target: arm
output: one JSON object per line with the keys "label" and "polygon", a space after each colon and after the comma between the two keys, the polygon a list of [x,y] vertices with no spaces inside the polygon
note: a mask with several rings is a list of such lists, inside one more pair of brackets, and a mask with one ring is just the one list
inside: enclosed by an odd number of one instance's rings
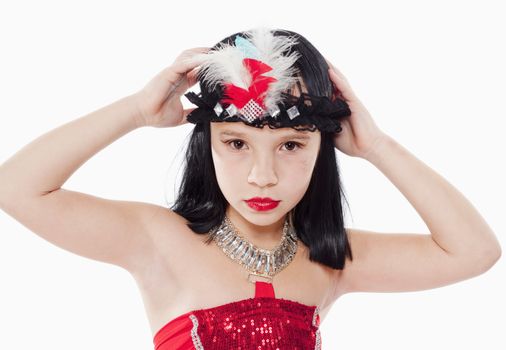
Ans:
{"label": "arm", "polygon": [[370,153],[366,159],[378,168],[403,194],[419,214],[429,229],[433,240],[443,251],[456,258],[466,259],[474,257],[479,259],[485,267],[497,259],[501,252],[499,242],[488,224],[468,200],[453,186],[440,175],[418,159],[406,149],[388,135],[383,142]]}
{"label": "arm", "polygon": [[178,234],[184,224],[180,217],[170,209],[146,203],[108,200],[60,188],[63,184],[80,166],[99,151],[120,137],[141,126],[173,127],[187,122],[186,116],[194,109],[183,109],[180,97],[187,89],[196,84],[199,60],[187,59],[204,52],[209,48],[192,48],[182,52],[172,64],[161,71],[139,91],[87,115],[63,125],[41,136],[26,146],[0,166],[0,208],[40,236],[56,245],[80,255],[120,266],[135,275],[149,267],[157,252],[152,231],[152,220],[157,213],[164,213],[166,217],[164,228],[166,234]]}
{"label": "arm", "polygon": [[347,259],[345,268],[336,272],[336,282],[333,293],[335,298],[347,292],[396,292],[422,290],[438,287],[469,278],[484,272],[494,265],[501,255],[501,248],[493,232],[481,216],[466,198],[440,175],[418,159],[378,127],[369,112],[355,94],[347,78],[327,60],[330,78],[350,107],[352,113],[349,119],[342,120],[343,132],[335,136],[335,144],[338,149],[348,155],[366,159],[379,169],[402,193],[420,215],[430,230],[430,234],[400,233],[380,233],[364,230],[346,229],[352,251],[353,261]]}
{"label": "arm", "polygon": [[24,147],[0,166],[0,208],[47,241],[79,255],[133,269],[133,264],[139,262],[141,255],[146,254],[151,247],[151,241],[146,232],[147,221],[155,212],[156,206],[146,203],[108,200],[60,188],[67,179],[84,163],[99,151],[117,139],[140,126],[137,119],[138,115],[133,94],[89,114],[65,124],[42,135]]}
{"label": "arm", "polygon": [[417,158],[391,137],[387,136],[364,158],[380,169],[404,195],[420,215],[430,230],[430,234],[380,234],[376,232],[349,229],[348,234],[355,259],[343,271],[343,281],[345,292],[390,292],[410,291],[435,288],[472,277],[484,272],[494,265],[501,255],[501,249],[498,241],[491,229],[479,213],[463,195],[441,176]]}
{"label": "arm", "polygon": [[127,96],[94,112],[67,123],[42,135],[24,147],[0,166],[0,199],[10,198],[29,197],[44,195],[59,189],[75,171],[89,159],[101,150],[116,140],[138,127],[136,120],[137,115],[133,101],[133,96]]}

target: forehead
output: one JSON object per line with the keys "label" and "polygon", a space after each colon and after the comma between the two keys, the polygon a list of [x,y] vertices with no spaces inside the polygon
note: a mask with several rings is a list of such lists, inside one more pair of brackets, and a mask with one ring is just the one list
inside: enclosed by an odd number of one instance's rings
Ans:
{"label": "forehead", "polygon": [[317,137],[318,130],[313,132],[307,131],[296,130],[290,127],[271,129],[267,124],[262,128],[258,128],[246,125],[241,122],[211,122],[211,131],[215,136],[226,135],[224,136],[246,137],[255,137],[263,135],[274,137],[298,137],[302,139],[308,139]]}

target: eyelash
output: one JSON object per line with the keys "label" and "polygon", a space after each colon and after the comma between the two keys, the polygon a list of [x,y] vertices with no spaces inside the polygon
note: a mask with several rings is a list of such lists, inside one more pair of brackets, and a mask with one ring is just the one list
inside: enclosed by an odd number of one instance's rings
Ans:
{"label": "eyelash", "polygon": [[[289,141],[284,143],[284,145],[285,145],[289,143],[295,144],[297,148],[301,149],[305,146],[303,144],[293,141]],[[238,141],[244,143],[242,140],[238,139],[232,139],[234,140],[225,141],[226,144],[229,145],[233,143]],[[241,149],[237,149],[232,146],[233,150],[236,151],[241,151]],[[291,153],[292,153],[296,151],[296,149],[292,150],[287,151]]]}

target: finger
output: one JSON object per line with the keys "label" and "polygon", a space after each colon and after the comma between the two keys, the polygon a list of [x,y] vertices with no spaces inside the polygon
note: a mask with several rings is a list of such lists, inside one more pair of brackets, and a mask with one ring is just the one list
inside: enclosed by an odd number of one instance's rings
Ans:
{"label": "finger", "polygon": [[210,48],[196,48],[194,49],[186,50],[176,59],[173,65],[177,71],[182,72],[186,72],[198,66],[203,63],[208,56],[208,51],[209,53]]}
{"label": "finger", "polygon": [[343,89],[347,91],[347,95],[354,95],[353,91],[350,84],[349,84],[348,80],[341,71],[334,66],[330,61],[325,58],[326,61],[330,68],[329,69],[329,74],[334,83],[337,85],[339,91],[340,89],[343,94],[344,94]]}
{"label": "finger", "polygon": [[351,101],[355,99],[355,97],[354,93],[348,83],[344,80],[339,77],[333,69],[329,68],[328,73],[329,71],[329,76],[331,80],[335,85],[336,88],[341,94],[345,100],[347,102]]}
{"label": "finger", "polygon": [[344,82],[347,86],[351,88],[351,87],[347,79],[342,72],[337,69],[330,61],[325,58],[325,59],[328,64],[330,68],[340,80]]}
{"label": "finger", "polygon": [[340,79],[345,81],[348,82],[347,78],[345,77],[343,73],[334,66],[330,61],[325,58],[326,61],[329,66],[337,75]]}
{"label": "finger", "polygon": [[197,82],[197,76],[199,69],[198,67],[194,68],[194,69],[187,73],[188,85],[190,87],[196,84]]}
{"label": "finger", "polygon": [[[339,74],[337,68],[328,60],[324,57],[324,58],[327,63],[329,67],[328,72],[329,72],[329,76],[334,85],[336,92],[337,96],[342,99],[344,99],[348,102],[350,98],[349,94],[343,93],[343,90],[349,90],[350,88],[346,78],[342,74]],[[347,86],[343,86],[345,82]]]}
{"label": "finger", "polygon": [[194,69],[190,71],[185,74],[182,74],[179,79],[172,87],[167,98],[169,98],[175,95],[180,96],[185,93],[188,89],[197,83],[197,79],[196,76],[198,72],[198,68],[194,68]]}
{"label": "finger", "polygon": [[167,67],[167,77],[173,81],[180,79],[183,75],[202,64],[207,57],[207,53],[211,48],[195,48],[188,50],[184,51],[174,62],[170,67]]}

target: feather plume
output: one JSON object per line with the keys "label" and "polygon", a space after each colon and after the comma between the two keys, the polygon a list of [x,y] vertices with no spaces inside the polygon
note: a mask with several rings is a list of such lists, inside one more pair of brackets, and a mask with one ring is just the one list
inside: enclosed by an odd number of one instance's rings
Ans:
{"label": "feather plume", "polygon": [[280,36],[275,37],[270,29],[261,26],[245,33],[246,39],[237,36],[234,45],[222,44],[205,54],[197,54],[191,59],[201,61],[198,79],[204,81],[212,90],[218,85],[232,84],[245,90],[249,88],[252,82],[252,77],[244,62],[244,58],[251,58],[262,62],[273,69],[262,74],[265,76],[276,78],[270,83],[265,95],[264,104],[268,109],[274,108],[279,101],[281,93],[291,88],[298,78],[294,76],[299,72],[293,65],[299,57],[298,53],[294,51],[287,55],[291,47],[297,42],[294,37]]}
{"label": "feather plume", "polygon": [[294,85],[297,79],[294,75],[299,72],[293,65],[300,56],[297,52],[294,51],[288,55],[284,56],[297,41],[294,37],[278,36],[274,36],[271,30],[265,27],[258,27],[247,32],[246,35],[259,52],[259,60],[270,66],[272,71],[264,73],[265,76],[270,76],[278,79],[270,85],[265,98],[264,103],[267,108],[274,108],[279,101],[280,94]]}

